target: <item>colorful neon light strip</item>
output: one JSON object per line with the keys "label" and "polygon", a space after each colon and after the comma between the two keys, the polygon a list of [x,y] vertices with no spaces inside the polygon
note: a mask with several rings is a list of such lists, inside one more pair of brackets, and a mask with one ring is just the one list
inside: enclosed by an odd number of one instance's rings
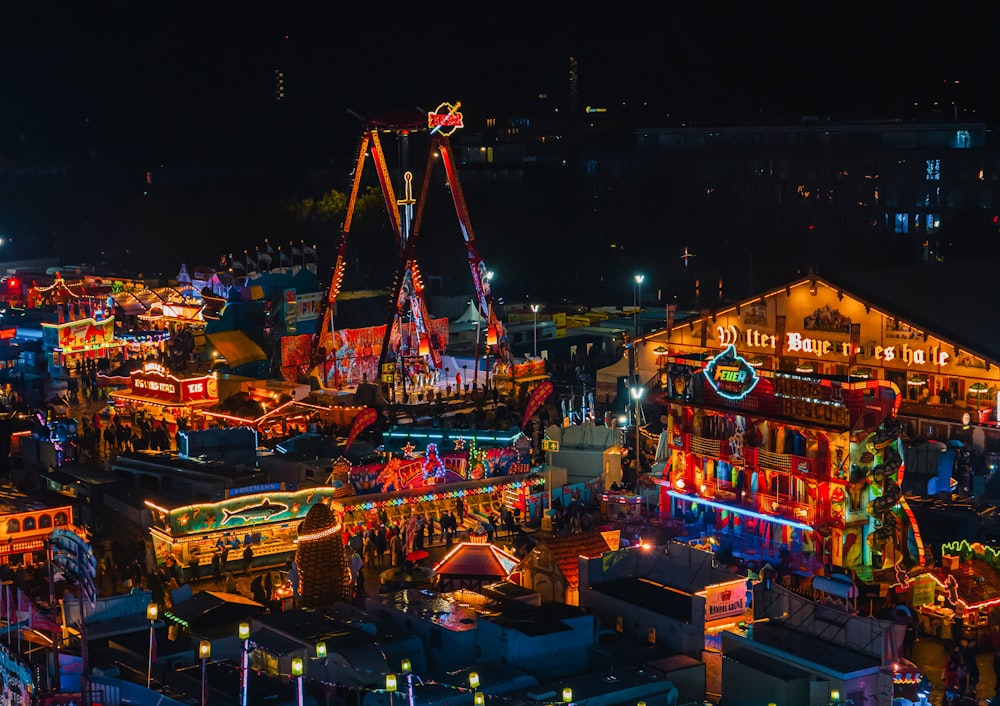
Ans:
{"label": "colorful neon light strip", "polygon": [[718,509],[724,510],[738,514],[756,518],[765,521],[772,522],[807,531],[814,531],[813,527],[809,525],[784,518],[765,514],[743,508],[705,499],[698,496],[694,496],[667,489],[667,494],[674,498],[690,502],[697,502]]}

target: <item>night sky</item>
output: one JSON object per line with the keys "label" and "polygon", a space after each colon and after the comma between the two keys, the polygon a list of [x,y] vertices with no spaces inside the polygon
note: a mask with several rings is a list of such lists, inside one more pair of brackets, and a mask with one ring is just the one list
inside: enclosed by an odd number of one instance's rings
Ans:
{"label": "night sky", "polygon": [[[269,235],[281,243],[285,231],[262,208],[268,193],[290,199],[315,196],[332,184],[343,189],[360,130],[358,117],[461,100],[468,125],[478,126],[486,115],[532,115],[545,93],[549,110],[569,107],[569,56],[579,63],[579,103],[635,115],[634,123],[797,122],[804,114],[839,119],[875,119],[954,114],[971,121],[991,118],[1000,104],[994,43],[996,10],[967,2],[931,10],[902,3],[857,11],[836,5],[666,3],[640,9],[583,3],[462,6],[409,3],[404,9],[370,3],[272,3],[267,7],[221,3],[23,3],[6,7],[0,29],[0,162],[85,164],[106,170],[55,192],[25,193],[22,182],[0,190],[0,232],[74,258],[95,259],[127,250],[133,261],[146,256],[176,272],[178,254],[207,263],[224,251],[240,251]],[[249,190],[225,174],[234,169],[258,170],[276,177]],[[481,234],[502,217],[473,203],[472,218]],[[184,174],[190,191],[167,194],[163,174]],[[274,102],[274,69],[284,70],[287,99]],[[337,174],[340,182],[302,177],[306,174]],[[156,177],[148,194],[143,179],[149,169]],[[329,252],[337,239],[321,233]]]}
{"label": "night sky", "polygon": [[4,109],[0,115],[0,146],[27,139],[62,148],[83,145],[137,151],[171,150],[193,141],[249,147],[273,118],[273,68],[285,68],[288,98],[283,109],[297,118],[297,139],[311,142],[344,125],[347,108],[365,115],[459,99],[472,114],[528,109],[540,92],[565,100],[569,55],[579,61],[581,103],[610,106],[650,104],[661,115],[701,117],[790,117],[805,114],[897,116],[915,100],[960,98],[963,106],[991,107],[996,65],[991,15],[973,4],[952,3],[932,12],[905,3],[857,13],[830,4],[788,6],[669,3],[639,12],[611,12],[607,6],[582,3],[538,9],[529,5],[484,6],[482,12],[413,2],[404,11],[367,3],[271,3],[269,8],[221,3],[61,3],[63,10],[40,2],[7,6],[0,36]]}

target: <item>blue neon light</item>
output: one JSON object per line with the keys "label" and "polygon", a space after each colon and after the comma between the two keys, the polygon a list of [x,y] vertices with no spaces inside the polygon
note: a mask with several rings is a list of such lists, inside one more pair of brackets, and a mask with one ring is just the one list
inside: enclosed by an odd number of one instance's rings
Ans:
{"label": "blue neon light", "polygon": [[814,531],[812,526],[783,518],[764,514],[738,507],[681,493],[671,490],[665,492],[672,497],[686,501],[695,502],[715,508],[753,517],[762,520],[772,522],[807,531]]}
{"label": "blue neon light", "polygon": [[[724,398],[732,400],[740,400],[747,396],[756,386],[760,379],[754,367],[737,353],[734,345],[730,344],[712,359],[708,363],[703,371],[714,391]],[[739,392],[731,392],[720,388],[715,376],[722,360],[730,357],[736,364],[737,368],[734,372],[730,366],[724,366],[727,372],[731,371],[734,375],[739,376],[738,382],[743,386]],[[744,375],[748,376],[745,382],[742,377]]]}

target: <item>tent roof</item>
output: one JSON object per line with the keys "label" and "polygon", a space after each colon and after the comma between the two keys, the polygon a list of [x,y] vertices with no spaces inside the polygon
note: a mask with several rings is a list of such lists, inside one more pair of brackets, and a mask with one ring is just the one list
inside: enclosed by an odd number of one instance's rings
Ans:
{"label": "tent roof", "polygon": [[476,323],[477,321],[480,323],[486,323],[486,319],[480,313],[474,302],[470,300],[464,312],[454,320],[454,323]]}
{"label": "tent roof", "polygon": [[461,543],[434,567],[435,571],[439,575],[462,576],[486,576],[507,577],[516,567],[519,561],[516,557],[491,544]]}
{"label": "tent roof", "polygon": [[250,363],[263,360],[267,357],[263,350],[244,333],[238,330],[228,330],[205,334],[212,344],[226,360],[230,367],[238,367]]}

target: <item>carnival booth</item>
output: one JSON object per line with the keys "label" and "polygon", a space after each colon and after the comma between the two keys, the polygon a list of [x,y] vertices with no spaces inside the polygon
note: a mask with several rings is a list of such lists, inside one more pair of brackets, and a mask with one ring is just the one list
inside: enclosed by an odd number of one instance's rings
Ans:
{"label": "carnival booth", "polygon": [[111,317],[97,319],[89,317],[66,321],[60,307],[60,321],[55,324],[45,322],[41,324],[43,345],[49,356],[50,367],[54,370],[60,368],[68,368],[84,361],[97,360],[102,358],[113,359],[126,348],[127,344],[115,338],[115,318]]}
{"label": "carnival booth", "polygon": [[226,498],[218,502],[190,504],[176,507],[165,507],[148,500],[144,504],[151,510],[152,522],[150,532],[158,565],[178,565],[182,567],[211,565],[213,553],[222,546],[230,549],[230,556],[235,560],[242,558],[242,551],[247,545],[252,548],[256,565],[281,564],[295,552],[299,525],[312,505],[318,502],[330,502],[335,492],[334,487],[314,487],[288,492],[282,483],[269,483],[228,490]]}
{"label": "carnival booth", "polygon": [[978,543],[963,540],[943,544],[941,567],[907,578],[901,589],[912,591],[912,603],[917,611],[920,630],[925,634],[948,639],[953,637],[959,622],[964,639],[975,640],[979,644],[988,644],[991,630],[996,622],[992,616],[993,610],[1000,602],[1000,550]]}
{"label": "carnival booth", "polygon": [[193,410],[218,403],[218,383],[214,374],[177,377],[161,364],[149,362],[129,375],[128,389],[110,392],[110,396],[119,410],[145,412],[155,419],[159,419],[169,424],[176,424],[179,419],[190,420]]}

